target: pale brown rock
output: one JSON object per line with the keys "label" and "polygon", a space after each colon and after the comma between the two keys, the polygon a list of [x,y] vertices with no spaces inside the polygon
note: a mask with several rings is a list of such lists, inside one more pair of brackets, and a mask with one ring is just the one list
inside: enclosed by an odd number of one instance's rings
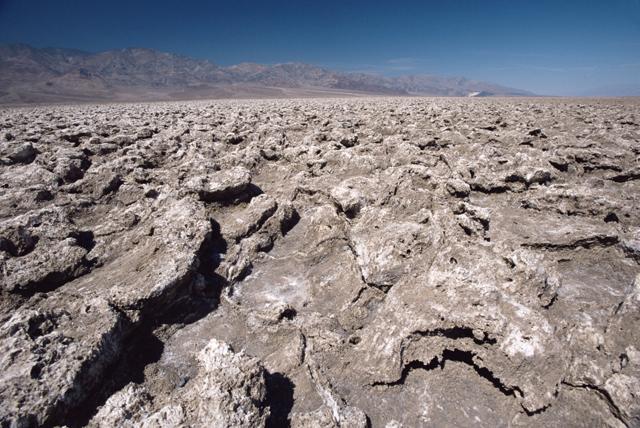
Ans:
{"label": "pale brown rock", "polygon": [[14,108],[0,110],[0,255],[0,426],[297,426],[301,427],[526,426],[637,426],[640,422],[640,218],[639,129],[637,100],[356,98],[332,99],[232,101]]}

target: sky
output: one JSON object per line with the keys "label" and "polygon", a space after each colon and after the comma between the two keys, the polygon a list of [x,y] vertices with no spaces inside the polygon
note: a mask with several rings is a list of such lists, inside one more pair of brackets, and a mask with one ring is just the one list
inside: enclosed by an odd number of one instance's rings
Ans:
{"label": "sky", "polygon": [[530,0],[383,1],[337,0],[256,1],[242,0],[216,1],[179,0],[129,1],[115,0],[0,0],[0,43],[26,43],[36,47],[57,47],[76,48],[92,52],[129,47],[145,47],[209,60],[222,66],[244,62],[272,63],[303,62],[342,71],[365,72],[385,75],[430,74],[467,77],[550,95],[640,95],[640,0]]}

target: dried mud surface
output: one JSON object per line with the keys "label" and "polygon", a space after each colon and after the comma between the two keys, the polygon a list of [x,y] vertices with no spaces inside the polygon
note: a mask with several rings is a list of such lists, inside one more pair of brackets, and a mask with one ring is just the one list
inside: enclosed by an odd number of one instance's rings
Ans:
{"label": "dried mud surface", "polygon": [[228,101],[0,109],[0,426],[134,427],[177,426],[411,427],[416,426],[640,426],[640,100],[505,99],[497,100],[380,98],[362,99]]}

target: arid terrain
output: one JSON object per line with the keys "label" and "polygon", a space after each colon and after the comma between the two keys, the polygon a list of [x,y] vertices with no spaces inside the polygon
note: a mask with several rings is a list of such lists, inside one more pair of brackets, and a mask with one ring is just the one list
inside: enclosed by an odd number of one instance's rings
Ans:
{"label": "arid terrain", "polygon": [[337,99],[219,101],[0,108],[0,426],[193,427],[371,427],[640,426],[640,99],[547,99],[355,98]]}

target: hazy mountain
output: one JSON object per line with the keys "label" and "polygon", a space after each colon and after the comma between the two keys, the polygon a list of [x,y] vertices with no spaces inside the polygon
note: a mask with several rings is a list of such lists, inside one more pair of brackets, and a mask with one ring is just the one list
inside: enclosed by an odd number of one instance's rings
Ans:
{"label": "hazy mountain", "polygon": [[345,73],[301,63],[290,63],[271,65],[243,63],[229,67],[220,67],[208,61],[142,48],[132,48],[93,53],[70,49],[50,48],[39,49],[21,44],[17,45],[0,45],[0,102],[49,102],[95,100],[149,100],[233,97],[251,97],[364,94],[465,96],[472,94],[511,96],[532,95],[528,92],[488,83],[459,78],[423,75],[417,76],[386,77],[357,73]]}
{"label": "hazy mountain", "polygon": [[409,76],[403,76],[391,79],[395,87],[406,91],[412,94],[424,94],[448,96],[467,96],[474,93],[478,93],[484,96],[502,95],[513,96],[522,96],[533,95],[531,92],[502,86],[496,84],[472,80],[461,77],[445,77],[429,75],[411,75]]}

